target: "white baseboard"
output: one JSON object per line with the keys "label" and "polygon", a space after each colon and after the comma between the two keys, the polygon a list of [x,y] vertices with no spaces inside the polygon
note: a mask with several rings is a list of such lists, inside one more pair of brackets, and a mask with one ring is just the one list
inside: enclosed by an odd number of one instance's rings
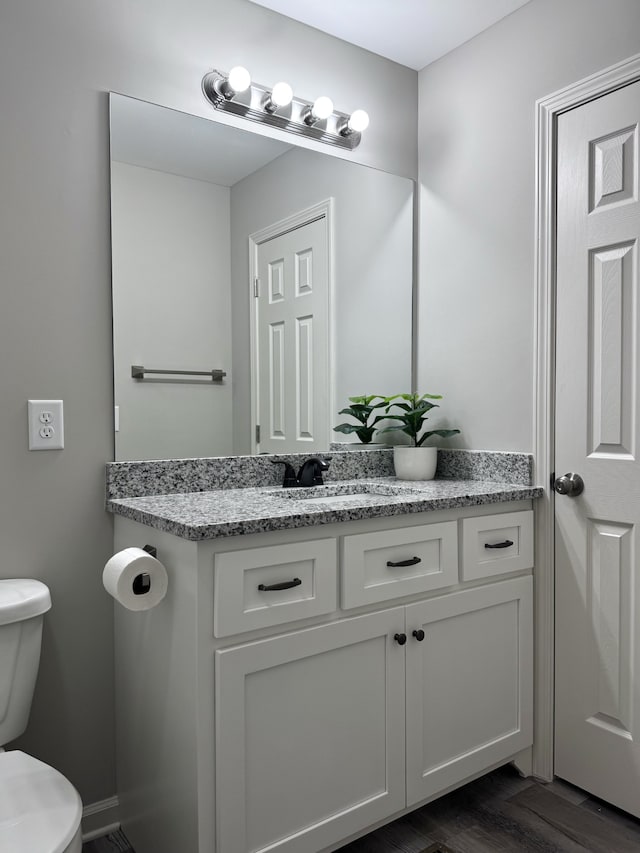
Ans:
{"label": "white baseboard", "polygon": [[82,825],[82,838],[83,842],[87,842],[115,831],[120,827],[119,814],[119,802],[117,796],[113,797],[87,805],[83,808]]}

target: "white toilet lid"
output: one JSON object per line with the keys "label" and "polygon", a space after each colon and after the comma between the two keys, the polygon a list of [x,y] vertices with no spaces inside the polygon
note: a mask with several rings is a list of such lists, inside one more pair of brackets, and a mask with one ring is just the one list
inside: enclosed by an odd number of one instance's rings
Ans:
{"label": "white toilet lid", "polygon": [[0,851],[10,851],[14,853],[63,853],[78,829],[82,815],[82,803],[76,790],[62,774],[47,765],[20,751],[14,750],[0,754]]}

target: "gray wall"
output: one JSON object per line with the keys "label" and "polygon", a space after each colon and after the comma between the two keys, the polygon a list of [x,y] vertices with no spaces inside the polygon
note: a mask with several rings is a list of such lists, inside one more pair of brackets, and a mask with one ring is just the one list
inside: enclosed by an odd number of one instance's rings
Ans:
{"label": "gray wall", "polygon": [[[415,179],[417,74],[242,0],[136,0],[62,0],[5,0],[0,7],[0,199],[0,276],[3,297],[0,313],[0,576],[38,576],[52,588],[53,609],[46,619],[42,665],[30,727],[20,746],[60,769],[77,785],[86,804],[114,794],[112,604],[101,587],[101,570],[112,549],[112,524],[104,511],[103,464],[113,456],[109,212],[108,89],[203,115],[211,115],[199,90],[202,74],[214,65],[226,70],[239,62],[248,66],[259,83],[286,77],[299,95],[310,99],[326,89],[340,109],[366,108],[372,124],[353,158]],[[62,398],[65,403],[66,449],[60,452],[28,453],[25,404],[28,398]]]}
{"label": "gray wall", "polygon": [[640,51],[640,3],[635,0],[534,0],[419,74],[420,239],[418,383],[421,390],[445,394],[441,413],[464,432],[449,444],[473,448],[531,451],[533,447],[533,396],[535,121],[535,101]]}

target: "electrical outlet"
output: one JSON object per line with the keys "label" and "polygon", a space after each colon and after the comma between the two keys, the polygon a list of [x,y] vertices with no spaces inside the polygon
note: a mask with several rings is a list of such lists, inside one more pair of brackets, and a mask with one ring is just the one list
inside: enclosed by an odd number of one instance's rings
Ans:
{"label": "electrical outlet", "polygon": [[40,400],[28,400],[29,450],[55,450],[64,448],[63,400],[44,401]]}

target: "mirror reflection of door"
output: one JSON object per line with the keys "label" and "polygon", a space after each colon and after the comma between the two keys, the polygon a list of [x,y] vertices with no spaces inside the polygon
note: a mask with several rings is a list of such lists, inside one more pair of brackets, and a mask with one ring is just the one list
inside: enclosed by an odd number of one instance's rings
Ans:
{"label": "mirror reflection of door", "polygon": [[255,311],[255,386],[257,423],[253,425],[257,452],[285,453],[321,450],[329,447],[330,375],[329,319],[329,248],[327,215],[314,219],[256,244]]}

